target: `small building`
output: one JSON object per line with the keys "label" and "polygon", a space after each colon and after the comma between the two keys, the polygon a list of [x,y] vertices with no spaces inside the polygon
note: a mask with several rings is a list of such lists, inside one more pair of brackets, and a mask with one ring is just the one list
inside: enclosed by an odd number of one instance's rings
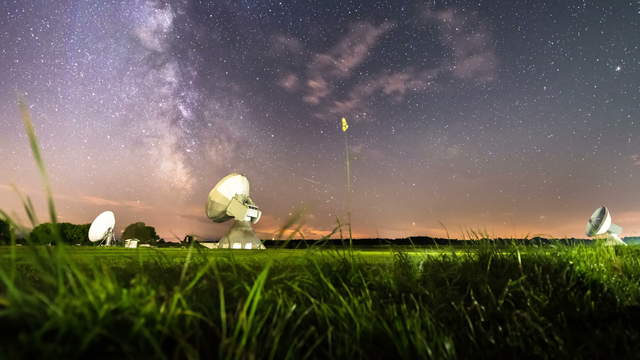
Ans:
{"label": "small building", "polygon": [[137,248],[139,243],[139,240],[137,239],[128,239],[124,241],[124,247],[127,248]]}

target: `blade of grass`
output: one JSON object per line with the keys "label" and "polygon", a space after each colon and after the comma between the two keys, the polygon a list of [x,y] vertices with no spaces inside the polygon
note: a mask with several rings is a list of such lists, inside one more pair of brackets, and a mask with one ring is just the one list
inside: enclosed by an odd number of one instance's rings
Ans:
{"label": "blade of grass", "polygon": [[18,98],[18,102],[23,122],[29,141],[33,156],[35,160],[44,183],[45,190],[47,198],[48,207],[51,223],[56,224],[57,222],[57,216],[53,199],[52,192],[43,159],[42,158],[38,141],[36,136],[28,106],[22,98]]}

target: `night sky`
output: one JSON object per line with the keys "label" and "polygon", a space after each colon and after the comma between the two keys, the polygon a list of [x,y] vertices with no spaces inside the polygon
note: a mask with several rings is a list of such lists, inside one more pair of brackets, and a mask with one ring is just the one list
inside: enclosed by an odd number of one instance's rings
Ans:
{"label": "night sky", "polygon": [[266,239],[297,209],[306,208],[304,236],[316,239],[332,230],[338,218],[346,220],[344,137],[338,126],[340,116],[348,117],[351,152],[353,232],[355,236],[402,237],[412,235],[444,236],[446,227],[453,238],[472,228],[498,236],[582,236],[587,219],[598,206],[608,205],[616,223],[624,227],[623,236],[640,235],[640,1],[485,1],[463,2],[431,1],[174,1],[0,1],[0,207],[26,220],[11,184],[34,197],[42,222],[46,219],[44,194],[15,101],[20,94],[28,101],[62,222],[88,223],[103,209],[116,212],[118,234],[130,222],[145,221],[169,241],[191,233],[216,238],[230,225],[210,223],[203,211],[209,189],[228,172],[241,172],[251,180],[253,201],[263,210],[263,219],[254,228]]}

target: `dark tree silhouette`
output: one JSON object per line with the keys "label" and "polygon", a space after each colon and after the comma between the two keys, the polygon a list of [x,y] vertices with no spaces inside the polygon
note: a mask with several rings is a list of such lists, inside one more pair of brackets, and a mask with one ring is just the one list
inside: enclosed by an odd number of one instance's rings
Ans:
{"label": "dark tree silhouette", "polygon": [[10,224],[2,219],[0,219],[0,245],[5,245],[10,244],[11,240],[11,229]]}
{"label": "dark tree silhouette", "polygon": [[[67,223],[60,223],[55,225],[50,223],[44,223],[35,227],[31,232],[28,240],[33,244],[54,244],[60,241],[67,244],[71,244],[90,245],[91,243],[88,239],[88,233],[90,224],[82,224],[82,225]],[[55,238],[54,226],[58,227],[59,238]]]}
{"label": "dark tree silhouette", "polygon": [[144,222],[136,222],[126,227],[122,235],[122,240],[133,239],[138,239],[141,243],[155,245],[161,240],[157,234],[155,228],[151,226],[146,226]]}

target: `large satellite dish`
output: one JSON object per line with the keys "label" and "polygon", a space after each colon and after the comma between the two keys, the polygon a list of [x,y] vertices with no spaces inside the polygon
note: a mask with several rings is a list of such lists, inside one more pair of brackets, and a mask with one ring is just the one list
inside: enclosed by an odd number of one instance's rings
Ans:
{"label": "large satellite dish", "polygon": [[98,242],[98,243],[107,245],[107,246],[111,245],[111,244],[114,239],[115,217],[114,213],[111,211],[104,211],[95,218],[90,227],[88,235],[90,241],[94,243]]}
{"label": "large satellite dish", "polygon": [[618,235],[622,232],[623,228],[612,223],[611,215],[607,207],[603,206],[594,211],[586,226],[585,232],[587,236],[592,237],[607,234],[607,239],[605,244],[610,245],[626,245]]}
{"label": "large satellite dish", "polygon": [[261,216],[261,212],[249,196],[250,190],[249,180],[243,175],[235,173],[231,173],[220,180],[209,193],[206,209],[207,217],[213,221],[219,223],[234,219],[234,223],[226,234],[218,243],[218,248],[245,249],[265,249],[265,247],[252,229],[251,225],[258,222]]}

